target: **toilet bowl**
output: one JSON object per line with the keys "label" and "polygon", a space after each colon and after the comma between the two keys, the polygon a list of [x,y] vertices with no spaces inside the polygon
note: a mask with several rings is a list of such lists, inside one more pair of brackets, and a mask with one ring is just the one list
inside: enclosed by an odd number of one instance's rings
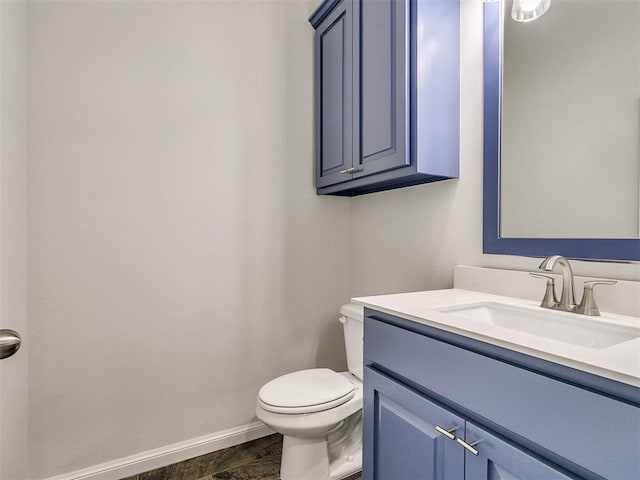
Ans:
{"label": "toilet bowl", "polygon": [[280,476],[281,480],[339,480],[361,470],[362,460],[362,408],[363,388],[362,381],[363,309],[359,305],[347,304],[342,307],[340,320],[344,328],[349,372],[337,372],[324,368],[304,370],[286,374],[267,383],[260,389],[256,410],[257,417],[267,425],[284,436]]}

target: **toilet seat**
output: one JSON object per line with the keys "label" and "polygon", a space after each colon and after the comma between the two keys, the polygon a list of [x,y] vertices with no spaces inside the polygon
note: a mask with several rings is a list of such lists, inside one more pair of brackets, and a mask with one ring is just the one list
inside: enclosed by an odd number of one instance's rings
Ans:
{"label": "toilet seat", "polygon": [[345,376],[325,368],[298,371],[284,375],[273,380],[264,385],[260,391],[258,397],[259,404],[265,410],[276,413],[293,414],[313,413],[330,409],[346,403],[354,397],[356,388]]}

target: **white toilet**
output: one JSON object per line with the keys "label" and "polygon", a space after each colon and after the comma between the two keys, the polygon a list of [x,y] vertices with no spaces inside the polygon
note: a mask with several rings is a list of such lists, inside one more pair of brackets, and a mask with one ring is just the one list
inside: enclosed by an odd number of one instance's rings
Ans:
{"label": "white toilet", "polygon": [[339,480],[361,470],[362,460],[362,385],[363,363],[363,307],[348,303],[340,308],[340,321],[343,325],[348,367],[349,371],[338,373],[326,368],[303,370],[284,375],[264,384],[259,393],[256,411],[257,417],[270,427],[284,436],[280,476],[281,480]]}

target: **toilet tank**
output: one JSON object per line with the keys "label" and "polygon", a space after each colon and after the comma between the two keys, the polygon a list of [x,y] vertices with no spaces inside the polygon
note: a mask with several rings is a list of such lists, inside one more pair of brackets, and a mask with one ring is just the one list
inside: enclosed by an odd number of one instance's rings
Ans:
{"label": "toilet tank", "polygon": [[340,309],[340,316],[339,320],[343,325],[348,371],[360,379],[363,379],[363,321],[364,309],[362,306],[354,304],[345,304]]}

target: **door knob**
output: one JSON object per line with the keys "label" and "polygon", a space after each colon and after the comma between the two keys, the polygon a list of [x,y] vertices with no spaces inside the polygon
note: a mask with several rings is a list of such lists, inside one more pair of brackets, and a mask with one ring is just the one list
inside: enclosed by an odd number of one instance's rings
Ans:
{"label": "door knob", "polygon": [[0,329],[0,360],[11,356],[17,352],[21,346],[22,340],[20,336],[16,331],[8,329]]}

